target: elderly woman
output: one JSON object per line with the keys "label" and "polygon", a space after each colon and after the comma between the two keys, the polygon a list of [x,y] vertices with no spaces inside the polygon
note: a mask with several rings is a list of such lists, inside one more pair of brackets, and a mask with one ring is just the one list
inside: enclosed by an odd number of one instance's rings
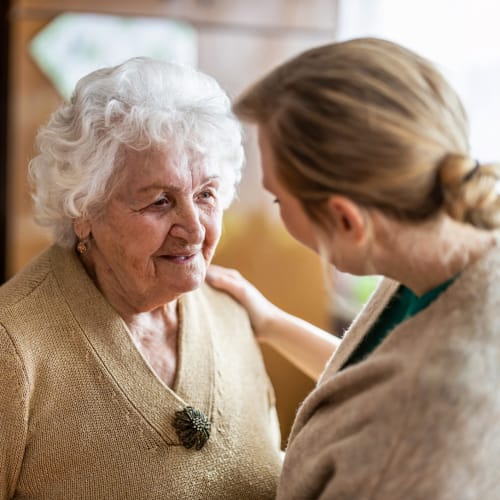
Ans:
{"label": "elderly woman", "polygon": [[229,100],[212,78],[186,67],[137,57],[115,67],[98,70],[80,80],[70,102],[61,107],[37,136],[40,153],[30,164],[38,222],[54,231],[55,244],[0,289],[0,498],[47,499],[273,499],[280,467],[279,433],[271,388],[245,310],[227,295],[204,285],[205,273],[220,237],[223,210],[231,202],[243,160],[239,125],[231,113]]}
{"label": "elderly woman", "polygon": [[[264,187],[276,197],[284,224],[292,235],[341,270],[358,275],[378,274],[386,277],[348,331],[325,370],[317,387],[302,404],[293,427],[278,491],[279,500],[308,499],[500,499],[500,319],[500,203],[499,194],[500,164],[478,164],[469,153],[466,117],[458,97],[430,62],[394,43],[377,39],[359,39],[312,49],[283,64],[252,87],[236,104],[236,114],[258,124]],[[277,345],[289,342],[288,317],[265,301],[261,295],[233,273],[214,269],[212,282],[233,292],[248,308],[258,335]]]}

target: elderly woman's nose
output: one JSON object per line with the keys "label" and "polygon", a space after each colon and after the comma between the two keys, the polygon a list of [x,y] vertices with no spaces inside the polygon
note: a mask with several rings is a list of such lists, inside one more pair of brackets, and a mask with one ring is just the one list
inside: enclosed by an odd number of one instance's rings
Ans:
{"label": "elderly woman's nose", "polygon": [[171,236],[187,239],[191,242],[198,243],[203,240],[205,231],[200,219],[200,213],[196,206],[188,206],[184,205],[177,208],[174,222],[170,231]]}

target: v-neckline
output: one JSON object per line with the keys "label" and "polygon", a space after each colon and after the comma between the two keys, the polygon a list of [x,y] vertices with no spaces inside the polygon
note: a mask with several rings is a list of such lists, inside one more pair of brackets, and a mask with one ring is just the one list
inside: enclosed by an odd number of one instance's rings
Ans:
{"label": "v-neckline", "polygon": [[213,401],[215,384],[211,321],[203,321],[208,312],[198,291],[188,293],[179,298],[179,327],[177,372],[173,388],[168,387],[156,374],[136,346],[124,321],[95,286],[78,259],[72,252],[54,246],[51,260],[55,275],[64,298],[109,380],[160,435],[168,444],[181,444],[172,425],[174,412],[188,406],[193,406],[201,410],[211,421],[213,417]]}

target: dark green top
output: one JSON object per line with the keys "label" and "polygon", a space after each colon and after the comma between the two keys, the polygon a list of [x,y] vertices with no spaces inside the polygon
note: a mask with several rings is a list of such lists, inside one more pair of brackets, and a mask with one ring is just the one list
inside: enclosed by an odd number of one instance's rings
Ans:
{"label": "dark green top", "polygon": [[344,364],[341,369],[360,361],[369,355],[384,339],[394,327],[426,308],[431,303],[453,282],[455,278],[453,278],[420,296],[415,295],[410,289],[403,285],[400,286],[374,324],[348,359]]}

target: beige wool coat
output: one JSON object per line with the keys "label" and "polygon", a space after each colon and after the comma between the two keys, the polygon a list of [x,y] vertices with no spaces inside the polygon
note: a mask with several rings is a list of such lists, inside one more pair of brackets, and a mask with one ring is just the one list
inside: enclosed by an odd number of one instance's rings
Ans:
{"label": "beige wool coat", "polygon": [[[154,373],[133,343],[124,322],[94,286],[74,253],[54,246],[0,289],[0,499],[74,500],[218,499],[274,499],[281,463],[279,432],[272,390],[245,311],[230,296],[207,287],[181,296],[177,379],[173,390],[165,386]],[[191,404],[211,419],[211,438],[200,451],[182,447],[172,424],[175,412]]]}
{"label": "beige wool coat", "polygon": [[331,359],[316,388],[307,398],[299,411],[290,438],[278,491],[279,500],[500,500],[500,250],[497,246],[483,258],[471,265],[427,308],[396,327],[376,350],[363,361],[339,370],[396,291],[398,284],[387,279],[383,282],[347,333],[338,350]]}

